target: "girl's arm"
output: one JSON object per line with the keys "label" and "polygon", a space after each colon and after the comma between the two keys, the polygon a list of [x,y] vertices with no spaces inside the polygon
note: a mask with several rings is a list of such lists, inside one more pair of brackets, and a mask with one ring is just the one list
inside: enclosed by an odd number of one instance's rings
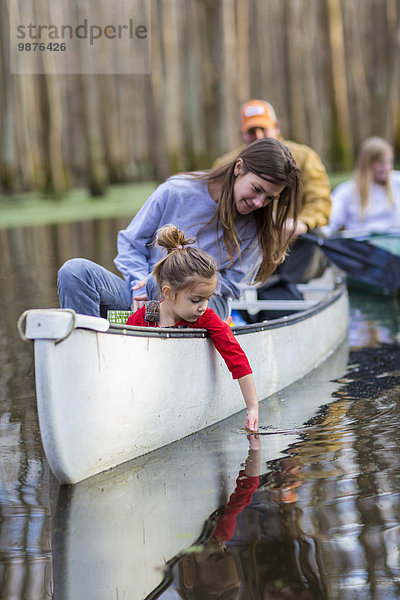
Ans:
{"label": "girl's arm", "polygon": [[126,322],[127,325],[138,326],[146,326],[150,325],[145,321],[145,307],[143,307],[138,310],[129,316],[128,320]]}
{"label": "girl's arm", "polygon": [[196,321],[195,326],[207,328],[217,351],[221,354],[234,379],[238,380],[247,408],[245,427],[253,431],[258,430],[258,402],[257,395],[251,368],[246,355],[232,332],[231,328],[219,318],[212,309],[207,309],[203,315]]}
{"label": "girl's arm", "polygon": [[244,398],[247,408],[247,412],[245,422],[245,427],[252,431],[258,431],[258,415],[259,411],[257,394],[252,374],[249,374],[237,379]]}

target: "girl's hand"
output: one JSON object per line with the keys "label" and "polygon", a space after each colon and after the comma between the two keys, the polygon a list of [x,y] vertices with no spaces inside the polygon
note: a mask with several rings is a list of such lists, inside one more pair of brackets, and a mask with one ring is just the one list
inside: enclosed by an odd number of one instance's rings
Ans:
{"label": "girl's hand", "polygon": [[[132,311],[135,312],[143,306],[146,300],[147,301],[148,300],[147,295],[144,293],[133,297],[131,308]],[[132,289],[132,290],[136,290],[141,288],[145,286],[146,282],[146,279],[139,281]]]}
{"label": "girl's hand", "polygon": [[256,408],[251,408],[247,410],[245,422],[245,428],[251,431],[257,431],[258,429],[258,407]]}
{"label": "girl's hand", "polygon": [[254,380],[251,373],[237,379],[242,392],[247,408],[247,412],[245,422],[245,426],[248,430],[253,431],[258,431],[258,402],[256,390]]}

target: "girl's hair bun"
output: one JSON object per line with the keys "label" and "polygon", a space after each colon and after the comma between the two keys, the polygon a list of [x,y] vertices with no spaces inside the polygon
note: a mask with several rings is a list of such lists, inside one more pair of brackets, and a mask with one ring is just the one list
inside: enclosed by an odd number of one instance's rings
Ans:
{"label": "girl's hair bun", "polygon": [[184,247],[195,243],[195,238],[186,238],[185,233],[173,225],[166,225],[159,229],[156,235],[156,239],[158,246],[165,248],[169,254],[173,250],[185,248]]}
{"label": "girl's hair bun", "polygon": [[214,259],[211,255],[199,248],[190,246],[197,241],[193,238],[186,238],[185,233],[173,225],[166,225],[158,230],[156,236],[156,241],[157,245],[167,250],[167,254],[154,266],[153,273],[161,290],[164,284],[168,284],[175,292],[187,286],[196,279],[208,280],[217,276],[217,266]]}

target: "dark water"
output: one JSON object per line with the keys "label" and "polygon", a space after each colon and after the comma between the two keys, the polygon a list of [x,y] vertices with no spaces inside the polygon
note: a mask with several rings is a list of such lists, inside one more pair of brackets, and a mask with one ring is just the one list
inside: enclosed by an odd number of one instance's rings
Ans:
{"label": "dark water", "polygon": [[[399,464],[400,396],[400,359],[398,309],[389,300],[352,293],[352,323],[348,341],[323,366],[299,383],[261,403],[261,423],[299,431],[290,435],[260,436],[260,447],[236,433],[244,417],[239,414],[197,435],[74,486],[59,487],[50,474],[42,452],[35,405],[31,344],[24,344],[16,335],[16,319],[27,308],[57,306],[55,275],[60,264],[72,256],[85,256],[111,268],[116,245],[116,232],[127,223],[127,219],[0,231],[0,328],[0,600],[42,600],[52,597],[62,600],[131,600],[160,597],[166,600],[183,597],[205,599],[209,597],[254,599],[400,599],[400,468]],[[235,487],[239,471],[260,475],[258,489],[246,490],[246,504],[235,495],[228,505],[230,512],[222,511]],[[223,546],[213,543],[214,525],[227,519]]]}

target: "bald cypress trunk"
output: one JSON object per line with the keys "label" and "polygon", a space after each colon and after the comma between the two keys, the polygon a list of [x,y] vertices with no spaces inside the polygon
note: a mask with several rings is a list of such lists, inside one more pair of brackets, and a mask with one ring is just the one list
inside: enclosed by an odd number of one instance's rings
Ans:
{"label": "bald cypress trunk", "polygon": [[67,186],[65,167],[63,157],[62,139],[63,131],[63,116],[58,78],[52,75],[45,75],[39,75],[40,89],[40,99],[42,119],[43,133],[45,185],[46,191],[58,194],[62,193],[66,190]]}
{"label": "bald cypress trunk", "polygon": [[391,58],[389,62],[390,67],[389,74],[389,80],[387,98],[387,107],[385,111],[386,121],[384,125],[384,130],[386,138],[393,144],[399,145],[400,141],[400,0],[395,0],[391,6],[392,9],[388,15],[390,22],[395,22],[395,31],[392,39]]}
{"label": "bald cypress trunk", "polygon": [[220,62],[221,90],[221,110],[220,114],[221,124],[221,139],[226,148],[233,148],[237,142],[238,116],[237,90],[238,84],[237,78],[236,41],[235,14],[235,0],[221,0],[221,28],[222,42]]}
{"label": "bald cypress trunk", "polygon": [[291,0],[290,3],[285,2],[285,17],[288,32],[287,41],[288,69],[288,81],[290,82],[289,107],[291,118],[293,137],[300,142],[305,142],[307,139],[305,115],[306,117],[306,101],[308,101],[308,91],[304,86],[304,70],[303,61],[307,61],[311,58],[306,56],[304,50],[305,50],[304,21],[304,0]]}
{"label": "bald cypress trunk", "polygon": [[[108,75],[91,75],[87,54],[83,51],[78,64],[83,74],[50,75],[55,58],[51,52],[41,53],[44,74],[10,74],[8,2],[0,2],[0,185],[3,192],[46,189],[58,194],[72,185],[87,185],[94,195],[101,195],[110,183],[156,178],[160,180],[177,171],[210,167],[216,156],[239,145],[239,106],[249,98],[263,98],[272,103],[280,120],[283,136],[314,146],[331,169],[353,168],[354,151],[362,140],[371,135],[384,135],[400,149],[400,0],[215,0],[151,0],[152,15],[151,30],[152,61],[150,75],[118,74],[118,68],[128,57],[119,55],[118,44],[110,45],[112,52],[104,54]],[[98,0],[98,24],[108,15],[118,24],[130,18],[125,3],[110,5],[109,0]],[[33,8],[43,22],[56,10],[50,1],[21,0],[22,5]],[[63,5],[61,19],[73,21],[85,3],[72,2]],[[22,67],[29,63],[28,51],[18,54]]]}
{"label": "bald cypress trunk", "polygon": [[250,81],[251,45],[251,41],[249,29],[250,25],[250,4],[249,0],[237,0],[236,6],[237,6],[236,24],[237,34],[237,62],[236,69],[238,82],[237,89],[237,95],[240,106],[250,98]]}
{"label": "bald cypress trunk", "polygon": [[332,118],[331,135],[332,139],[331,148],[331,153],[333,165],[337,168],[341,166],[346,169],[351,169],[353,162],[353,154],[352,143],[350,133],[350,118],[348,100],[346,72],[343,27],[340,0],[327,0],[329,33],[331,56],[332,88]]}
{"label": "bald cypress trunk", "polygon": [[178,16],[182,6],[182,0],[165,0],[162,4],[163,11],[162,16],[162,32],[164,47],[164,92],[163,115],[165,122],[165,129],[170,170],[176,172],[185,169],[185,159],[183,151],[183,131],[182,124],[183,120],[185,91],[182,87],[182,80],[181,75],[182,63],[179,51],[178,36],[179,31],[178,22]]}

